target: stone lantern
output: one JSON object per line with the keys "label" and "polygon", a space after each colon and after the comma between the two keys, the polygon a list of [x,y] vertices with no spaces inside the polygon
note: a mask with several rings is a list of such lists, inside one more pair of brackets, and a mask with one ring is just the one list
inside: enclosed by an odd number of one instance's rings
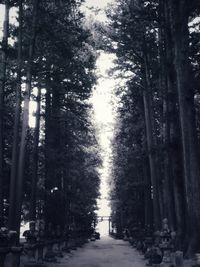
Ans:
{"label": "stone lantern", "polygon": [[175,232],[171,232],[169,229],[168,225],[168,221],[165,217],[165,219],[163,219],[163,224],[162,229],[160,235],[160,244],[159,246],[162,252],[163,257],[162,262],[164,264],[171,263],[171,253],[174,247],[173,244],[173,240],[174,240],[176,235]]}

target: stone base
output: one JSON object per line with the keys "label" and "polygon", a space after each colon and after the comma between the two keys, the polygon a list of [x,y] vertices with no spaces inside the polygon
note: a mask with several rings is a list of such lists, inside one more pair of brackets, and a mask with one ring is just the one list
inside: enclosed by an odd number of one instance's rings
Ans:
{"label": "stone base", "polygon": [[78,247],[82,247],[83,245],[84,244],[80,241],[78,242],[76,242],[76,246]]}
{"label": "stone base", "polygon": [[64,257],[62,252],[60,251],[56,251],[54,252],[56,256],[56,257],[60,257],[60,258]]}
{"label": "stone base", "polygon": [[20,256],[23,250],[23,249],[22,247],[12,246],[11,249],[11,266],[20,266]]}
{"label": "stone base", "polygon": [[160,267],[174,267],[173,263],[171,262],[162,262],[160,265]]}
{"label": "stone base", "polygon": [[9,252],[9,249],[4,248],[0,248],[0,266],[4,266],[7,253]]}
{"label": "stone base", "polygon": [[47,253],[44,258],[44,261],[49,262],[57,262],[57,260],[54,253],[53,252],[49,253],[47,251]]}
{"label": "stone base", "polygon": [[77,249],[76,244],[74,239],[70,239],[68,245],[69,245],[69,249],[72,250],[76,250]]}
{"label": "stone base", "polygon": [[144,265],[148,266],[152,266],[152,263],[148,262]]}
{"label": "stone base", "polygon": [[70,253],[70,248],[68,247],[64,247],[63,246],[62,251],[66,253]]}
{"label": "stone base", "polygon": [[37,267],[46,267],[45,263],[43,262],[39,262],[38,260],[37,265],[38,263]]}
{"label": "stone base", "polygon": [[25,262],[24,267],[45,267],[45,264],[44,263],[34,262],[28,262],[30,263],[26,263]]}

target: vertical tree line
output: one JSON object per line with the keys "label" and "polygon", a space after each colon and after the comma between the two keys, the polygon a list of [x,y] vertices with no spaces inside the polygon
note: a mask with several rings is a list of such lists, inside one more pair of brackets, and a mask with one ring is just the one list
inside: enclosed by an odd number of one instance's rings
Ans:
{"label": "vertical tree line", "polygon": [[9,25],[9,11],[10,7],[9,5],[9,1],[5,1],[5,16],[3,26],[2,50],[1,57],[1,64],[0,85],[0,225],[4,224],[3,223],[3,183],[4,169],[3,171],[4,165],[3,155],[4,153],[4,133],[3,135],[4,127],[4,120],[3,116],[4,112],[4,105],[6,76],[7,56],[8,43]]}
{"label": "vertical tree line", "polygon": [[[44,219],[46,224],[51,223],[55,230],[58,224],[63,229],[77,228],[89,231],[95,218],[95,211],[97,207],[96,199],[99,195],[99,178],[98,167],[101,162],[98,151],[98,144],[95,138],[95,134],[91,120],[92,114],[90,105],[88,101],[96,80],[94,72],[97,53],[93,47],[94,40],[89,30],[85,27],[83,14],[79,10],[82,1],[22,1],[2,1],[5,8],[4,32],[1,44],[1,78],[0,99],[1,103],[0,122],[0,207],[1,226],[5,225],[11,230],[17,231],[19,236],[21,220],[26,221]],[[13,25],[9,23],[9,11],[10,7],[16,12],[17,24]],[[34,102],[37,105],[34,115],[29,112]],[[33,119],[35,120],[35,126],[30,126]],[[8,31],[12,40],[8,42]]]}
{"label": "vertical tree line", "polygon": [[184,250],[190,255],[198,249],[198,240],[200,232],[198,227],[200,202],[199,187],[200,176],[199,169],[199,116],[199,70],[199,43],[198,39],[199,33],[197,24],[200,8],[198,1],[190,2],[186,0],[174,1],[135,1],[131,0],[126,2],[120,1],[108,9],[108,16],[111,22],[106,32],[110,41],[109,50],[117,54],[116,65],[118,75],[125,79],[124,87],[117,88],[117,93],[121,96],[115,135],[113,145],[114,150],[112,171],[113,177],[111,199],[114,222],[118,228],[131,227],[136,224],[144,228],[150,225],[156,230],[160,229],[162,219],[167,217],[171,229],[176,231],[179,242]]}

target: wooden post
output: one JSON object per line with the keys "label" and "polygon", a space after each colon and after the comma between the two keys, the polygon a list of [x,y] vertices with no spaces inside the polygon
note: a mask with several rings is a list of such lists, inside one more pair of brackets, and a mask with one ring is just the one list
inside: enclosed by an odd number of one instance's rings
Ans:
{"label": "wooden post", "polygon": [[111,222],[111,218],[109,216],[109,236],[111,232],[111,224],[110,226]]}

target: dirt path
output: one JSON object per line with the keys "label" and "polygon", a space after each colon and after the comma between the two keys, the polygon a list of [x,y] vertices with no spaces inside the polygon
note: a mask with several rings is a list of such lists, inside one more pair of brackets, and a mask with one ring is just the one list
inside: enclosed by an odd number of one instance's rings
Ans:
{"label": "dirt path", "polygon": [[59,264],[55,264],[51,266],[58,267],[116,267],[145,267],[145,262],[140,254],[131,247],[127,242],[120,240],[116,240],[109,237],[104,237],[94,242],[91,242],[83,247],[67,255],[61,260]]}

